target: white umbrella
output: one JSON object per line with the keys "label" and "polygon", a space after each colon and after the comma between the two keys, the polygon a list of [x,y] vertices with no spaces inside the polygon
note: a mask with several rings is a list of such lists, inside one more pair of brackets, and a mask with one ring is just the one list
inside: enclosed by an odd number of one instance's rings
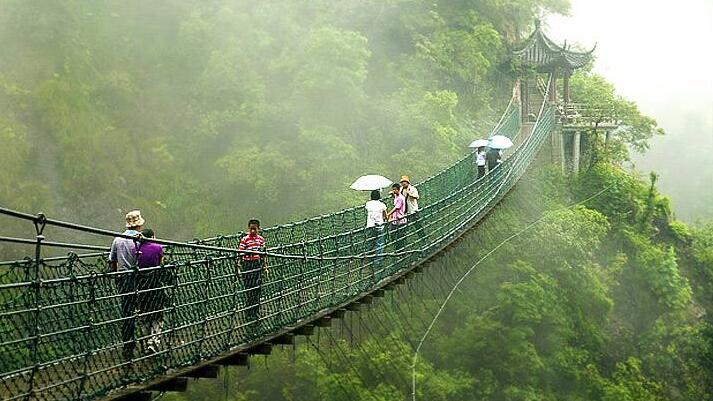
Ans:
{"label": "white umbrella", "polygon": [[513,146],[513,143],[510,138],[502,135],[495,135],[490,138],[489,142],[488,147],[494,149],[507,149]]}
{"label": "white umbrella", "polygon": [[358,178],[350,187],[352,189],[362,191],[367,191],[378,190],[390,186],[393,182],[387,178],[379,175],[366,175]]}
{"label": "white umbrella", "polygon": [[471,148],[477,148],[487,146],[489,142],[487,139],[477,139],[470,143],[469,146]]}

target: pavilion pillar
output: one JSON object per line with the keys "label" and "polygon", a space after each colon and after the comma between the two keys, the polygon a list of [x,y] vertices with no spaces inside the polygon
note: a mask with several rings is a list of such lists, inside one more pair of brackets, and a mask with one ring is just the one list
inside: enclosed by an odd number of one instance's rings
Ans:
{"label": "pavilion pillar", "polygon": [[555,68],[552,72],[549,90],[549,100],[554,103],[557,99],[557,91],[556,93],[557,85],[557,71]]}
{"label": "pavilion pillar", "polygon": [[564,73],[563,80],[563,93],[564,101],[565,105],[569,103],[570,103],[571,99],[570,84],[571,71],[567,71]]}
{"label": "pavilion pillar", "polygon": [[563,174],[565,173],[564,166],[564,157],[563,130],[561,124],[555,124],[550,134],[550,162],[554,165],[559,165],[562,169]]}
{"label": "pavilion pillar", "polygon": [[529,118],[529,89],[528,78],[522,78],[520,81],[520,88],[521,112],[522,122],[527,122]]}
{"label": "pavilion pillar", "polygon": [[576,175],[579,171],[580,163],[580,150],[581,136],[581,132],[575,130],[573,139],[572,160],[572,170]]}
{"label": "pavilion pillar", "polygon": [[561,171],[564,176],[567,172],[566,154],[565,143],[565,131],[561,127],[561,125],[557,125],[560,127],[556,132],[559,138],[559,154]]}

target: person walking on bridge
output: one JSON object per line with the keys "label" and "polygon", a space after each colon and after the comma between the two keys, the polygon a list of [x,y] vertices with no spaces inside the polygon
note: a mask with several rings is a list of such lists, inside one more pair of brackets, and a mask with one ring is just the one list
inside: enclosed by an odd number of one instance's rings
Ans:
{"label": "person walking on bridge", "polygon": [[478,147],[475,155],[477,170],[477,179],[479,179],[485,175],[486,171],[486,152],[484,147]]}
{"label": "person walking on bridge", "polygon": [[[239,251],[248,251],[251,253],[243,253],[238,256],[238,273],[243,279],[246,303],[245,308],[247,319],[251,322],[258,322],[260,314],[260,305],[262,278],[262,272],[268,273],[267,256],[251,252],[264,252],[266,243],[264,238],[259,234],[260,228],[260,222],[256,219],[252,219],[248,221],[248,234],[244,236],[240,241],[239,246]],[[255,324],[254,328],[260,327]]]}
{"label": "person walking on bridge", "polygon": [[420,199],[418,191],[416,187],[410,184],[409,176],[403,175],[400,182],[401,184],[401,194],[405,197],[406,203],[406,214],[409,215],[416,213],[419,209],[418,200]]}
{"label": "person walking on bridge", "polygon": [[[164,287],[174,283],[167,267],[162,266],[164,251],[162,245],[148,241],[141,241],[138,249],[137,264],[139,269],[137,286],[139,290],[137,302],[138,308],[142,314],[139,325],[142,338],[146,339],[146,350],[151,354],[159,352],[163,319],[163,309],[169,304]],[[141,232],[144,239],[151,239],[155,238],[154,230],[145,229]]]}
{"label": "person walking on bridge", "polygon": [[367,245],[369,249],[375,256],[371,264],[372,278],[374,277],[374,267],[380,265],[382,260],[381,254],[384,248],[384,225],[387,218],[387,206],[381,200],[381,195],[379,190],[372,190],[370,196],[371,200],[365,203],[365,208],[367,212],[366,231]]}
{"label": "person walking on bridge", "polygon": [[118,272],[117,279],[117,289],[120,297],[121,325],[121,334],[124,358],[128,360],[132,359],[136,344],[134,336],[136,303],[136,276],[138,269],[137,265],[138,241],[145,221],[139,210],[132,210],[125,215],[126,229],[122,234],[126,236],[135,236],[135,239],[120,237],[114,238],[111,246],[108,260],[111,271]]}
{"label": "person walking on bridge", "polygon": [[492,148],[487,151],[486,156],[487,164],[489,173],[493,171],[502,161],[502,154],[501,150]]}
{"label": "person walking on bridge", "polygon": [[386,215],[390,223],[390,236],[394,243],[394,252],[400,252],[404,246],[403,241],[403,228],[407,221],[405,216],[406,208],[406,199],[401,193],[401,185],[395,182],[392,186],[391,194],[394,198],[394,208]]}
{"label": "person walking on bridge", "polygon": [[417,188],[413,185],[411,185],[409,176],[403,175],[400,182],[402,187],[401,190],[402,194],[405,198],[406,202],[406,214],[408,222],[414,237],[412,242],[420,246],[422,240],[426,234],[423,229],[420,219],[419,210],[419,204],[418,202],[420,198]]}

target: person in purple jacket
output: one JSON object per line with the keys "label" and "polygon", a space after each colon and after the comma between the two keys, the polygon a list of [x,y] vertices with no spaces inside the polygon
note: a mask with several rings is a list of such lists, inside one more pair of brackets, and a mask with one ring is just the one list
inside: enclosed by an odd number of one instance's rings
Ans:
{"label": "person in purple jacket", "polygon": [[[160,244],[142,240],[137,249],[137,264],[139,272],[138,285],[139,292],[137,302],[141,317],[139,321],[140,334],[142,341],[146,343],[146,352],[155,353],[159,351],[163,321],[163,310],[168,303],[165,288],[171,284],[167,276],[171,273],[163,265],[163,248]],[[152,229],[144,229],[141,233],[143,238],[150,239],[156,238]]]}

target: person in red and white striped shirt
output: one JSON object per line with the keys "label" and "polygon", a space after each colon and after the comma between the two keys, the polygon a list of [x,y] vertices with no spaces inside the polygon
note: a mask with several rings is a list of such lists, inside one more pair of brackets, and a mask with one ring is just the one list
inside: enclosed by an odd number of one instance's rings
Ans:
{"label": "person in red and white striped shirt", "polygon": [[[268,274],[267,259],[265,255],[250,253],[241,253],[238,257],[238,273],[243,279],[246,297],[246,314],[249,321],[256,321],[259,319],[261,290],[262,274],[263,269]],[[265,252],[265,239],[259,234],[260,228],[260,222],[256,219],[251,219],[248,223],[248,234],[241,239],[239,245],[239,250],[244,251]]]}

